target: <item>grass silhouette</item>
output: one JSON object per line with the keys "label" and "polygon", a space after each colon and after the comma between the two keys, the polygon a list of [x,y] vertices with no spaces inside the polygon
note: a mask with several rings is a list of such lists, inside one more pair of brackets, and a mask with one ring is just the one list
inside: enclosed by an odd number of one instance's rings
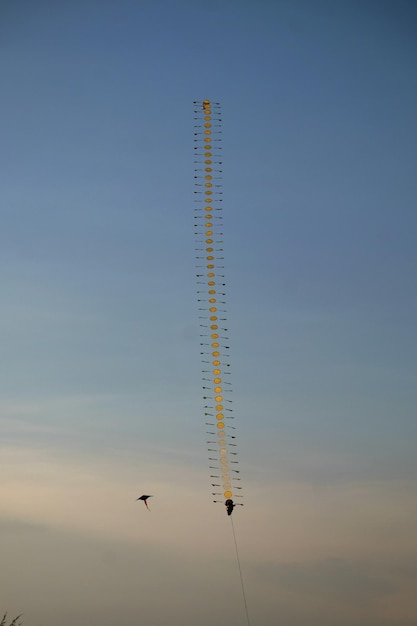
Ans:
{"label": "grass silhouette", "polygon": [[18,621],[21,616],[22,615],[19,615],[12,620],[8,625],[7,622],[7,612],[6,612],[3,617],[0,623],[0,626],[21,626],[22,624],[22,622],[18,622]]}

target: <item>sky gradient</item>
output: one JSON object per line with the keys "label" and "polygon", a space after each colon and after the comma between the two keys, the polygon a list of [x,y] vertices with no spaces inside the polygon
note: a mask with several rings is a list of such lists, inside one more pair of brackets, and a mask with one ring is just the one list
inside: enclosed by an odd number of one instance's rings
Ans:
{"label": "sky gradient", "polygon": [[[23,614],[25,626],[197,626],[240,626],[246,624],[230,523],[221,505],[212,503],[206,446],[201,384],[198,307],[195,286],[193,207],[193,101],[208,98],[221,103],[223,120],[225,261],[234,405],[245,506],[233,512],[252,626],[416,626],[417,604],[417,417],[417,245],[416,4],[405,0],[257,0],[76,0],[69,2],[3,0],[0,10],[0,71],[2,91],[0,226],[0,556],[0,613]],[[151,492],[150,512],[135,498]]]}

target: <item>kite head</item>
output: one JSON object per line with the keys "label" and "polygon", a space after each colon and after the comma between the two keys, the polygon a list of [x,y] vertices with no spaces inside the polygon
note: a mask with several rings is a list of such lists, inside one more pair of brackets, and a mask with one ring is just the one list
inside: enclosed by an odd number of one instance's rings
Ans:
{"label": "kite head", "polygon": [[225,505],[227,509],[227,515],[231,515],[233,511],[235,505],[232,499],[228,499],[225,501]]}

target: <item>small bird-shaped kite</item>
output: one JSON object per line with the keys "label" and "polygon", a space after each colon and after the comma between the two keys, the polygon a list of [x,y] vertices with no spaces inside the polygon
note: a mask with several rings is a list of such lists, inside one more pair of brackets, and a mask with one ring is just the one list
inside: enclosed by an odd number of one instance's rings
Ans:
{"label": "small bird-shaped kite", "polygon": [[142,495],[136,500],[142,500],[144,503],[147,509],[150,510],[147,503],[147,499],[153,496],[149,495]]}

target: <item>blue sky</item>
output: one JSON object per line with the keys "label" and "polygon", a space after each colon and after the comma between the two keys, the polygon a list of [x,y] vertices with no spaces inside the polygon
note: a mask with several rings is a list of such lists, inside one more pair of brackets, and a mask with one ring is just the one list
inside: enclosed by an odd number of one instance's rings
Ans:
{"label": "blue sky", "polygon": [[[377,626],[411,626],[415,623],[416,515],[416,233],[416,6],[411,1],[307,1],[93,0],[67,2],[4,1],[0,10],[0,71],[2,90],[0,277],[1,282],[0,481],[1,612],[24,613],[25,626],[74,626],[122,624],[236,626],[245,623],[229,524],[221,506],[212,504],[205,440],[194,260],[193,195],[193,101],[208,98],[221,102],[223,123],[225,263],[234,401],[245,507],[234,512],[252,622],[260,626]],[[150,513],[134,499],[146,491],[154,494]]]}

